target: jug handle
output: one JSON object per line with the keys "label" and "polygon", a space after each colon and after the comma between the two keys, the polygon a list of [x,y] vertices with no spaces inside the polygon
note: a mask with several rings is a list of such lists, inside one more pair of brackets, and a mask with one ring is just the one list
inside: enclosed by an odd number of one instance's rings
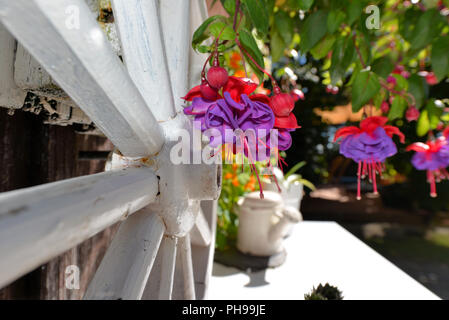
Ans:
{"label": "jug handle", "polygon": [[303,219],[302,215],[298,209],[292,206],[284,206],[281,211],[282,215],[282,217],[288,220],[292,223],[297,223],[303,220]]}

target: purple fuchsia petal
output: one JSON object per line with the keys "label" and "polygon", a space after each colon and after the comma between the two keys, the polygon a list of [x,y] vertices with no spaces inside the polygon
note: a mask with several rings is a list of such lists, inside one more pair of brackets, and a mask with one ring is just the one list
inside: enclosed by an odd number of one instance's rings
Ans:
{"label": "purple fuchsia petal", "polygon": [[208,108],[216,103],[215,101],[211,101],[198,97],[194,97],[191,105],[187,107],[183,110],[186,115],[203,115],[207,112]]}
{"label": "purple fuchsia petal", "polygon": [[258,138],[265,137],[273,127],[275,119],[274,115],[270,107],[262,102],[250,100],[247,95],[243,94],[241,98],[246,107],[244,112],[239,114],[237,120],[240,128],[245,131],[249,129],[253,129],[257,131]]}
{"label": "purple fuchsia petal", "polygon": [[440,160],[442,159],[439,158],[437,153],[432,153],[416,152],[413,156],[411,160],[412,163],[415,168],[419,170],[436,170],[445,167],[445,163]]}
{"label": "purple fuchsia petal", "polygon": [[[285,129],[273,129],[270,133],[270,134],[267,138],[267,143],[270,148],[274,147],[281,151],[284,151],[290,148],[292,144],[292,139],[289,130]],[[277,146],[272,146],[271,143],[271,136],[275,134],[274,140],[277,136],[278,141],[277,142]]]}
{"label": "purple fuchsia petal", "polygon": [[447,144],[441,148],[438,152],[438,153],[440,160],[444,165],[443,167],[445,167],[449,166],[449,144]]}
{"label": "purple fuchsia petal", "polygon": [[372,134],[365,133],[349,135],[342,140],[340,147],[340,153],[346,157],[352,159],[357,162],[362,161],[369,161],[382,162],[387,158],[397,153],[397,149],[395,144],[382,127],[378,127]]}

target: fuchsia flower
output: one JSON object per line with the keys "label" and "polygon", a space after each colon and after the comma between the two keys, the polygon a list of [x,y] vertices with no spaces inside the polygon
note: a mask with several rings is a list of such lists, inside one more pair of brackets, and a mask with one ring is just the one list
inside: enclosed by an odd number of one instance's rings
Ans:
{"label": "fuchsia flower", "polygon": [[[192,104],[184,109],[185,114],[195,116],[195,120],[201,122],[201,130],[204,131],[211,128],[215,128],[224,133],[224,129],[240,129],[244,130],[251,129],[263,129],[269,131],[273,128],[278,129],[278,150],[287,150],[291,145],[291,139],[290,132],[299,128],[296,118],[292,112],[294,105],[294,100],[287,94],[275,95],[271,98],[263,94],[253,94],[257,87],[255,83],[248,79],[230,76],[223,88],[223,96],[216,90],[216,97],[211,96],[208,91],[207,97],[201,87],[205,84],[192,88],[183,99],[187,101],[192,101]],[[223,133],[221,141],[216,141],[212,138],[211,145],[216,146],[222,143],[230,143]],[[285,97],[291,99],[285,106],[277,101]],[[271,148],[269,135],[266,138],[268,149]],[[274,107],[277,112],[272,112]],[[261,119],[267,120],[267,122],[262,121]],[[209,86],[208,89],[214,89]],[[263,138],[261,135],[257,138]]]}
{"label": "fuchsia flower", "polygon": [[[275,87],[275,93],[271,98],[263,94],[253,94],[258,85],[248,79],[230,76],[226,79],[223,71],[216,68],[208,76],[208,82],[204,78],[202,84],[191,89],[183,99],[192,102],[190,106],[184,108],[184,114],[194,116],[195,121],[199,122],[200,128],[203,132],[209,129],[218,130],[219,135],[211,134],[209,143],[212,147],[216,147],[230,144],[234,154],[243,153],[249,160],[253,170],[261,184],[254,162],[269,159],[271,155],[271,150],[287,150],[292,144],[290,132],[299,127],[296,118],[292,112],[296,100],[289,94],[281,93],[279,88]],[[234,130],[240,130],[246,135],[236,135]],[[261,198],[263,198],[263,191],[261,187]],[[278,145],[272,145],[276,140]]]}
{"label": "fuchsia flower", "polygon": [[[449,179],[449,174],[445,169],[449,164],[449,143],[446,136],[444,135],[435,140],[424,143],[420,142],[413,143],[406,148],[407,151],[413,151],[417,152],[413,156],[411,161],[414,167],[419,170],[427,170],[427,181],[430,185],[430,197],[437,197],[436,188],[436,183],[443,179]],[[445,133],[448,133],[446,129]]]}
{"label": "fuchsia flower", "polygon": [[374,193],[377,193],[376,174],[381,174],[383,168],[382,164],[386,158],[391,156],[397,153],[397,149],[392,139],[392,135],[398,135],[402,144],[405,138],[398,128],[393,126],[385,125],[388,121],[387,117],[374,116],[367,118],[360,123],[360,128],[353,126],[341,128],[335,133],[334,142],[341,137],[340,146],[340,153],[346,157],[352,159],[358,163],[358,184],[357,199],[361,199],[360,192],[360,179],[367,175],[373,183]]}

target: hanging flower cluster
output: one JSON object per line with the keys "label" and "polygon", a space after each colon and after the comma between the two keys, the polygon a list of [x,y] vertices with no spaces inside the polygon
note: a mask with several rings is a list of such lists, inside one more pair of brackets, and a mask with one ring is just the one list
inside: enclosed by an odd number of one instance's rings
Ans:
{"label": "hanging flower cluster", "polygon": [[427,170],[427,181],[430,185],[430,197],[437,197],[436,186],[436,182],[446,179],[449,179],[449,174],[446,169],[449,164],[449,143],[448,139],[449,135],[449,131],[447,128],[443,133],[443,135],[436,139],[430,140],[425,143],[419,142],[413,143],[406,148],[407,151],[415,151],[411,161],[414,167],[418,170]]}
{"label": "hanging flower cluster", "polygon": [[[282,93],[272,77],[274,95],[270,96],[260,93],[254,93],[258,85],[249,79],[229,75],[225,69],[219,66],[218,53],[215,53],[214,63],[207,73],[207,78],[203,69],[201,84],[191,89],[182,99],[193,102],[183,110],[185,114],[194,116],[194,120],[199,124],[202,132],[211,129],[216,129],[221,134],[210,136],[210,147],[217,147],[230,144],[234,154],[241,152],[247,157],[258,178],[258,174],[254,165],[254,161],[261,161],[269,159],[271,154],[280,150],[287,150],[292,144],[290,132],[299,128],[296,117],[292,112],[295,105],[295,97],[290,94]],[[245,133],[249,130],[255,134],[255,141],[249,141],[247,135],[241,135],[241,141],[237,141],[238,137],[234,133],[237,129]],[[239,144],[244,147],[241,151],[235,146]],[[272,145],[272,141],[277,141],[277,145]],[[272,139],[271,135],[276,135],[276,139]],[[264,192],[261,188],[261,198]]]}
{"label": "hanging flower cluster", "polygon": [[340,153],[346,157],[352,159],[358,163],[358,180],[357,199],[361,199],[360,186],[362,177],[368,176],[373,185],[374,193],[377,193],[376,174],[381,175],[384,168],[384,163],[385,159],[392,156],[398,152],[395,144],[392,139],[392,135],[398,135],[402,144],[406,137],[401,133],[397,127],[386,125],[388,117],[373,116],[367,118],[360,122],[360,128],[353,126],[340,128],[335,135],[334,142],[341,138],[340,145]]}

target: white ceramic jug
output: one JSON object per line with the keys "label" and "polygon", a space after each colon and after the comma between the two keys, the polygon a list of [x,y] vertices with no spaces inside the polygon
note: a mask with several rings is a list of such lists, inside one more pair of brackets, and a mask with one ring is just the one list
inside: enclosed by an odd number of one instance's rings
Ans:
{"label": "white ceramic jug", "polygon": [[238,250],[244,253],[256,256],[270,256],[282,252],[283,248],[282,244],[285,233],[289,226],[302,220],[302,217],[298,209],[290,206],[285,206],[282,197],[278,192],[266,191],[264,194],[264,199],[260,199],[259,192],[254,192],[247,195],[239,203],[238,209],[239,219],[237,246]]}

